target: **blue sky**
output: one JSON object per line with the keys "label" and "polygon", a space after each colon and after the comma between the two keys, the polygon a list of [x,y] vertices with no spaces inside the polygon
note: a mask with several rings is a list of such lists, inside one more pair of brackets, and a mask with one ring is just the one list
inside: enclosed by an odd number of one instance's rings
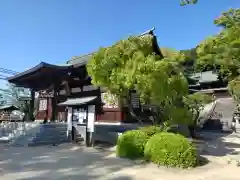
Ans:
{"label": "blue sky", "polygon": [[129,35],[139,34],[153,27],[156,27],[156,32],[160,46],[169,47],[179,49],[187,49],[195,46],[207,36],[217,33],[220,30],[214,26],[213,21],[221,12],[231,7],[240,7],[240,0],[200,0],[200,3],[194,6],[189,6],[183,7],[179,6],[179,0],[120,0],[118,1],[110,0],[22,0],[6,0],[0,2],[0,68],[6,68],[20,72],[37,64],[41,61],[44,61],[55,64],[62,64],[75,55],[82,55],[96,50],[101,46],[106,46],[110,45],[116,41]]}

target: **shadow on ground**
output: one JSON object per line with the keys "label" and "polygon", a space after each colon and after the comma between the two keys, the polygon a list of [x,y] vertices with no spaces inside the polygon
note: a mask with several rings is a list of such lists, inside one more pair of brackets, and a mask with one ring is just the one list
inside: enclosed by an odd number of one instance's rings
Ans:
{"label": "shadow on ground", "polygon": [[201,135],[202,139],[196,142],[200,150],[200,154],[203,155],[222,157],[221,156],[235,155],[240,153],[240,134],[221,133],[211,132],[202,132]]}
{"label": "shadow on ground", "polygon": [[201,167],[196,168],[189,170],[184,170],[159,167],[153,164],[136,164],[136,162],[125,159],[118,158],[113,155],[113,151],[109,150],[107,152],[106,147],[109,149],[108,145],[98,146],[98,149],[75,146],[68,144],[58,146],[32,147],[4,147],[0,145],[0,170],[1,180],[95,180],[121,180],[148,179],[171,179],[171,177],[178,178],[180,176],[184,179],[197,179],[201,174],[205,177],[221,173],[220,177],[227,174],[224,170],[227,166],[214,161],[205,166],[207,160],[210,156],[221,157],[239,153],[240,149],[240,135],[235,134],[204,132],[201,139],[196,142],[198,146],[202,148],[200,155],[203,157]]}
{"label": "shadow on ground", "polygon": [[0,152],[0,174],[3,173],[1,180],[4,180],[4,178],[12,180],[64,180],[68,179],[73,180],[89,180],[98,179],[121,180],[129,180],[133,179],[128,175],[122,176],[115,174],[119,171],[124,168],[131,167],[133,164],[133,162],[123,159],[112,156],[112,152],[105,152],[90,148],[76,147],[65,145],[57,147],[58,146],[46,147],[33,147],[29,148],[25,147],[1,147]]}

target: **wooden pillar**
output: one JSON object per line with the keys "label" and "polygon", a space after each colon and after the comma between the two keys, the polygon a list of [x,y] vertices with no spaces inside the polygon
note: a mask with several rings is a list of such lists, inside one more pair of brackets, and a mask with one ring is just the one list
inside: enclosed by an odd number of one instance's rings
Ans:
{"label": "wooden pillar", "polygon": [[95,105],[88,105],[87,110],[87,119],[86,134],[86,146],[90,147],[93,146],[93,135],[95,127],[96,112],[95,111]]}
{"label": "wooden pillar", "polygon": [[35,91],[33,90],[31,90],[31,96],[29,108],[29,119],[30,121],[34,121],[34,106],[35,102],[34,104],[35,100]]}
{"label": "wooden pillar", "polygon": [[51,104],[52,106],[52,110],[51,121],[55,121],[57,116],[57,86],[58,85],[54,84],[53,92],[53,96],[51,100],[52,100]]}

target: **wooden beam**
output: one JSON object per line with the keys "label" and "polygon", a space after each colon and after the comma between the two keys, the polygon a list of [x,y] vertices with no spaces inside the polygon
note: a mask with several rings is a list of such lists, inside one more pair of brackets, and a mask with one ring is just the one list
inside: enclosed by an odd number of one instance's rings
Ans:
{"label": "wooden beam", "polygon": [[77,80],[79,79],[73,79],[67,80],[67,81],[69,85],[69,87],[73,88],[74,87],[80,87],[86,85],[91,85],[91,79],[89,78],[87,78],[85,79]]}
{"label": "wooden beam", "polygon": [[64,94],[60,94],[59,97],[60,98],[62,99],[67,98],[76,98],[88,96],[100,96],[101,94],[101,93],[100,89],[95,89],[97,90],[87,91],[81,92],[71,93],[71,95]]}
{"label": "wooden beam", "polygon": [[30,101],[29,114],[30,121],[34,121],[34,107],[35,95],[35,91],[31,90],[31,97]]}
{"label": "wooden beam", "polygon": [[69,95],[67,96],[71,95],[71,89],[68,82],[66,81],[63,81],[62,83],[64,91],[65,89],[66,95]]}
{"label": "wooden beam", "polygon": [[57,106],[56,108],[57,104],[57,87],[58,86],[54,85],[53,93],[53,97],[51,98],[52,102],[51,101],[52,109],[51,121],[55,121],[56,120],[57,110]]}

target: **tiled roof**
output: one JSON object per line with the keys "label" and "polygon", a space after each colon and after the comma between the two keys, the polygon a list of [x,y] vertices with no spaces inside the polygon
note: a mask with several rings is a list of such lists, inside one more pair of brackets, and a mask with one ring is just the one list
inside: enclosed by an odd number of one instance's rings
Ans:
{"label": "tiled roof", "polygon": [[82,56],[76,56],[72,57],[72,59],[68,61],[67,60],[67,64],[71,64],[72,65],[76,64],[80,64],[84,65],[88,63],[87,62],[90,60],[91,56],[95,53],[89,53],[91,54],[87,54]]}
{"label": "tiled roof", "polygon": [[9,109],[17,109],[19,108],[13,105],[2,105],[4,106],[0,106],[0,110]]}
{"label": "tiled roof", "polygon": [[211,71],[205,71],[207,72],[195,73],[191,76],[191,78],[196,79],[199,83],[203,83],[210,82],[218,81],[218,77],[217,73],[215,73]]}
{"label": "tiled roof", "polygon": [[[82,56],[76,56],[72,57],[72,59],[67,61],[67,64],[71,64],[72,65],[76,64],[81,65],[86,65],[88,61],[89,61],[91,57],[95,52],[92,52],[94,53],[90,53]],[[153,32],[155,29],[153,28],[139,35],[138,37],[153,36],[153,40],[156,47],[154,48],[156,52],[157,49],[158,53],[157,54],[161,55],[162,57],[162,55],[158,46],[156,38]]]}

